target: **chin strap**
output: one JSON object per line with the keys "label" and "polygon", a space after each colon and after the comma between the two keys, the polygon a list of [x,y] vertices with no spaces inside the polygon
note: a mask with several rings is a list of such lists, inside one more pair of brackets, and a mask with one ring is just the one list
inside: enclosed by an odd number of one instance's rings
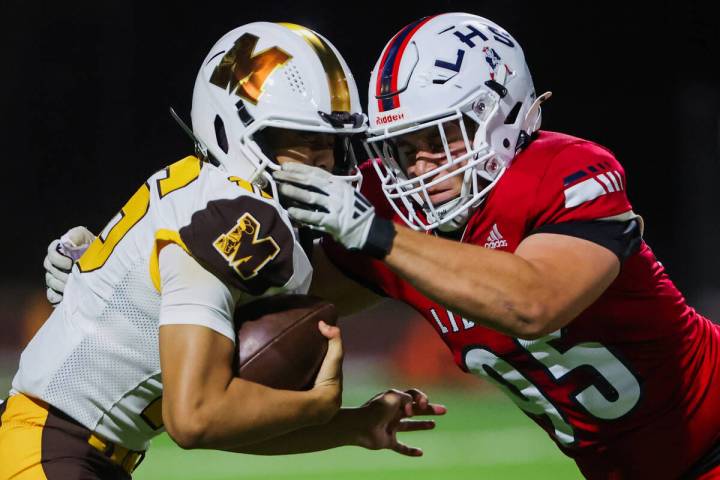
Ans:
{"label": "chin strap", "polygon": [[[471,208],[467,208],[461,213],[453,217],[449,220],[439,224],[436,228],[443,232],[452,232],[463,228],[466,224],[469,218]],[[448,210],[452,210],[457,205],[463,201],[464,197],[461,196],[452,200],[451,200],[445,204],[440,206],[440,209],[445,208]],[[432,218],[436,221],[440,221],[441,219],[435,217],[430,209],[423,208],[426,218]]]}
{"label": "chin strap", "polygon": [[436,228],[444,234],[451,234],[459,231],[465,227],[469,218],[469,210],[462,214],[455,217],[451,220],[447,222],[441,224]]}
{"label": "chin strap", "polygon": [[353,113],[341,111],[333,111],[329,113],[318,111],[320,117],[334,128],[340,129],[349,127],[354,128],[359,128],[368,120],[364,113]]}

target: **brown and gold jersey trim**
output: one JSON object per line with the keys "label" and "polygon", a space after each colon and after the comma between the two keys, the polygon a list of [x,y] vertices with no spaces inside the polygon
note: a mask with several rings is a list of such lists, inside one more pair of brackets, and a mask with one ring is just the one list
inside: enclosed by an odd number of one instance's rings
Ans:
{"label": "brown and gold jersey trim", "polygon": [[5,403],[5,410],[2,415],[2,427],[0,427],[0,444],[4,445],[0,451],[0,478],[17,478],[15,474],[27,479],[38,480],[46,480],[47,478],[43,469],[43,432],[49,413],[49,407],[46,402],[32,398],[22,394],[18,394],[10,397]]}
{"label": "brown and gold jersey trim", "polygon": [[162,198],[169,194],[186,186],[193,182],[199,177],[202,166],[202,162],[196,156],[189,156],[172,164],[165,168],[166,176],[158,179],[156,184],[159,197]]}
{"label": "brown and gold jersey trim", "polygon": [[173,243],[178,245],[189,254],[191,254],[189,250],[181,238],[179,233],[175,231],[167,229],[159,229],[156,233],[152,253],[151,251],[149,269],[151,280],[155,288],[159,293],[161,290],[161,282],[159,266],[159,255],[163,247]]}
{"label": "brown and gold jersey trim", "polygon": [[239,187],[249,192],[263,197],[267,199],[272,199],[272,195],[258,187],[257,185],[253,184],[246,180],[240,177],[236,176],[229,176],[228,179],[230,182],[234,183]]}

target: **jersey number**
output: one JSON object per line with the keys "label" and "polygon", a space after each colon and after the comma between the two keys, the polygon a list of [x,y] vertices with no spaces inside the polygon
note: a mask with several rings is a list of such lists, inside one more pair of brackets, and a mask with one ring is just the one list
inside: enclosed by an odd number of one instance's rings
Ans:
{"label": "jersey number", "polygon": [[[81,272],[89,272],[101,268],[106,262],[119,242],[128,232],[134,226],[144,217],[148,210],[150,199],[150,189],[147,182],[134,194],[87,249],[77,263]],[[189,184],[199,176],[200,170],[200,163],[198,159],[193,157],[188,157],[166,168],[167,176],[158,180],[157,185],[160,198]]]}
{"label": "jersey number", "polygon": [[[640,386],[638,380],[626,366],[611,352],[601,344],[593,342],[582,343],[565,349],[555,346],[561,335],[558,331],[537,340],[529,341],[517,340],[518,345],[544,366],[552,382],[558,384],[562,382],[573,372],[581,368],[589,368],[594,374],[594,380],[591,384],[572,393],[570,400],[581,406],[586,412],[596,418],[604,420],[612,420],[622,417],[633,409],[640,399]],[[504,390],[517,405],[526,412],[536,416],[543,415],[548,418],[554,430],[554,436],[561,444],[570,445],[576,441],[572,426],[543,391],[505,360],[489,350],[478,346],[466,351],[464,357],[465,364],[471,372],[488,378]]]}

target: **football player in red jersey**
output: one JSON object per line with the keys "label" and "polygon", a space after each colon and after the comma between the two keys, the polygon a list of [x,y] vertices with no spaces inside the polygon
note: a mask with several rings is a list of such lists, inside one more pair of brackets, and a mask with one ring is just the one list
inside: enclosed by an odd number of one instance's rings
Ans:
{"label": "football player in red jersey", "polygon": [[[334,240],[323,241],[325,254],[343,272],[389,297],[404,301],[425,317],[442,337],[460,368],[493,381],[569,455],[588,479],[631,479],[720,478],[720,330],[688,305],[642,238],[642,221],[628,202],[624,169],[609,150],[595,143],[560,133],[540,130],[540,105],[550,94],[537,96],[521,49],[516,40],[494,22],[470,14],[445,14],[414,21],[390,39],[372,73],[369,98],[370,136],[367,143],[377,159],[364,164],[362,194],[317,168],[287,163],[276,175],[293,219],[329,234]],[[337,279],[322,293],[341,304],[342,292]]]}

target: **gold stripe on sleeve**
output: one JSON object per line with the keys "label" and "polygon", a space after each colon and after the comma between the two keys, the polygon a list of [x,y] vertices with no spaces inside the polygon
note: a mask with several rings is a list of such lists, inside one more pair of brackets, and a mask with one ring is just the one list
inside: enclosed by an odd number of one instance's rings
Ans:
{"label": "gold stripe on sleeve", "polygon": [[181,238],[178,232],[166,229],[159,229],[156,233],[152,252],[150,258],[150,262],[149,269],[152,282],[157,291],[161,292],[161,282],[159,266],[159,255],[161,250],[169,244],[173,243],[178,245],[190,254],[189,250]]}

